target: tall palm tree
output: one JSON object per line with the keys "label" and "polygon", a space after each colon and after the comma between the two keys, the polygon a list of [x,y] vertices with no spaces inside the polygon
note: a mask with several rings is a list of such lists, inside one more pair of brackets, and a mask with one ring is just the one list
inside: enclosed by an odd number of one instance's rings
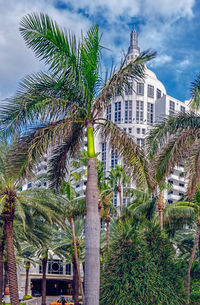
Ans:
{"label": "tall palm tree", "polygon": [[108,172],[109,174],[107,178],[111,186],[113,187],[114,191],[118,193],[119,194],[120,206],[120,214],[122,211],[122,192],[123,186],[130,182],[130,178],[126,173],[125,169],[120,165],[116,165],[116,167],[114,168],[110,168],[112,169]]}
{"label": "tall palm tree", "polygon": [[165,209],[164,222],[168,224],[168,226],[173,226],[174,220],[175,222],[175,226],[180,228],[180,223],[181,221],[181,226],[184,227],[184,225],[188,225],[188,220],[192,220],[197,219],[197,223],[196,221],[197,227],[195,237],[193,243],[193,247],[189,261],[187,272],[187,288],[188,298],[190,298],[190,276],[192,264],[195,256],[196,251],[200,236],[200,207],[198,203],[194,202],[184,201],[180,201],[167,206]]}
{"label": "tall palm tree", "polygon": [[138,183],[143,183],[147,188],[152,180],[146,178],[146,164],[143,152],[134,142],[131,136],[126,134],[123,130],[104,118],[105,111],[118,90],[122,90],[131,81],[144,79],[145,69],[144,63],[154,57],[155,53],[146,52],[136,59],[128,63],[124,60],[118,70],[112,72],[109,79],[103,82],[100,73],[100,59],[102,47],[100,43],[99,26],[95,26],[88,30],[87,35],[78,42],[75,36],[62,29],[46,15],[29,14],[23,18],[20,24],[20,31],[28,47],[35,51],[36,56],[44,60],[48,67],[49,73],[41,73],[31,75],[21,82],[17,95],[1,108],[0,129],[9,134],[17,131],[21,132],[18,148],[18,156],[27,168],[31,168],[34,160],[39,158],[51,146],[52,148],[52,174],[55,186],[59,185],[59,181],[64,179],[66,168],[66,156],[75,152],[80,145],[87,130],[88,163],[86,197],[87,204],[86,227],[85,231],[86,235],[85,292],[87,305],[95,305],[99,303],[99,254],[100,224],[98,212],[98,193],[96,159],[94,143],[94,128],[99,130],[110,143],[118,149],[119,156],[124,155],[124,160],[128,161]]}
{"label": "tall palm tree", "polygon": [[73,232],[71,223],[67,220],[67,225],[65,230],[61,230],[59,235],[58,236],[57,240],[55,240],[55,245],[53,250],[55,254],[62,257],[66,260],[72,262],[73,268],[73,297],[75,304],[76,305],[80,304],[79,303],[79,287],[82,287],[78,284],[80,283],[79,275],[77,269],[77,265],[75,257],[74,238],[74,233],[75,233],[76,248],[77,250],[78,259],[79,263],[84,261],[85,252],[84,249],[85,242],[84,241],[84,229],[85,223],[83,218],[81,217],[76,217],[74,223],[74,231],[75,232]]}
{"label": "tall palm tree", "polygon": [[[71,175],[69,175],[69,180],[67,184],[64,180],[61,188],[61,191],[64,196],[62,197],[62,201],[63,205],[65,208],[65,215],[68,221],[71,225],[72,234],[73,242],[73,246],[74,252],[73,261],[75,261],[75,265],[78,277],[80,289],[82,295],[83,303],[85,303],[85,298],[84,294],[82,281],[81,277],[79,260],[78,255],[78,250],[77,248],[78,242],[76,239],[75,224],[75,220],[77,216],[81,216],[84,217],[86,210],[85,202],[85,198],[80,197],[76,198],[76,195],[74,190],[72,186],[71,185],[71,180],[70,182]],[[75,304],[76,305],[78,305],[78,300],[76,295]]]}

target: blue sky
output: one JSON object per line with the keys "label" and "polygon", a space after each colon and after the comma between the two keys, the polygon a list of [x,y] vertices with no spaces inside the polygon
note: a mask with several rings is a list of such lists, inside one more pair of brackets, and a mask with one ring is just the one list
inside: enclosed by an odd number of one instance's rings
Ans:
{"label": "blue sky", "polygon": [[157,57],[147,66],[155,72],[159,80],[161,80],[165,86],[168,94],[182,101],[190,97],[190,85],[200,71],[200,41],[199,37],[200,29],[200,5],[199,0],[124,0],[120,2],[116,0],[61,0],[57,1],[51,0],[36,0],[32,1],[28,0],[0,0],[0,100],[1,100],[14,94],[20,80],[26,75],[44,68],[42,63],[36,59],[32,51],[27,49],[19,33],[18,29],[20,20],[25,14],[33,12],[43,12],[49,14],[61,26],[71,30],[80,37],[81,31],[86,32],[89,27],[95,24],[99,25],[102,36],[102,44],[111,50],[110,51],[104,50],[103,55],[105,64],[109,66],[113,60],[115,64],[119,64],[121,58],[128,48],[130,36],[130,32],[134,26],[139,34],[139,45],[142,51],[149,48],[157,51]]}

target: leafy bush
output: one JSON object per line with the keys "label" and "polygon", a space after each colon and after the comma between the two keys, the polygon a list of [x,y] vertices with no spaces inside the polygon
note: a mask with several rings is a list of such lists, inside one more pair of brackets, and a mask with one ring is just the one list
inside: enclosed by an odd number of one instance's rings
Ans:
{"label": "leafy bush", "polygon": [[32,296],[28,295],[26,296],[24,296],[23,299],[26,300],[32,299]]}
{"label": "leafy bush", "polygon": [[199,305],[200,303],[200,290],[194,290],[196,291],[192,291],[190,297],[190,299],[191,303],[189,304],[194,305]]}
{"label": "leafy bush", "polygon": [[160,229],[156,226],[149,224],[146,229],[142,231],[134,230],[131,223],[127,223],[118,225],[110,253],[106,260],[102,270],[101,291],[101,296],[100,305],[106,304],[119,305],[130,304],[139,305],[143,304],[148,305],[182,305],[186,304],[185,297],[184,275],[185,270],[180,270],[174,259],[175,254],[172,246],[168,238],[163,234],[161,234]]}

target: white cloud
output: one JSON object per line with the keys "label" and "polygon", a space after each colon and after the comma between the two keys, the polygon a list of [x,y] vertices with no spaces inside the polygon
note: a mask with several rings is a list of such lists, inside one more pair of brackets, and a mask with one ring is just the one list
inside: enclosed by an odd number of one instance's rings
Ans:
{"label": "white cloud", "polygon": [[162,66],[167,64],[165,63],[168,63],[172,61],[172,57],[168,55],[164,54],[159,56],[158,56],[150,62],[149,66],[152,67],[158,67]]}
{"label": "white cloud", "polygon": [[[141,49],[151,48],[157,50],[160,55],[151,64],[155,66],[159,66],[172,60],[167,53],[167,47],[165,44],[165,39],[174,33],[176,29],[175,21],[180,18],[191,18],[193,14],[192,10],[195,0],[125,0],[121,1],[115,0],[63,0],[66,4],[71,5],[72,11],[55,8],[56,0],[17,0],[0,0],[0,61],[1,65],[0,82],[0,99],[13,94],[20,79],[31,72],[35,72],[43,68],[42,63],[37,60],[31,50],[27,49],[19,33],[18,29],[20,20],[25,14],[33,12],[43,12],[49,14],[60,26],[70,29],[75,33],[80,35],[81,29],[85,32],[92,24],[91,19],[95,24],[95,16],[102,17],[106,22],[107,26],[106,30],[99,28],[103,33],[102,44],[111,49],[112,52],[106,51],[107,58],[112,55],[115,61],[119,62],[122,54],[122,50],[127,51],[129,40],[130,29],[129,24],[133,21],[133,16],[138,20],[144,20],[139,26],[139,42]],[[87,14],[93,15],[93,19],[87,18]],[[84,10],[85,14],[82,14],[79,9]],[[116,39],[121,42],[118,45]]]}

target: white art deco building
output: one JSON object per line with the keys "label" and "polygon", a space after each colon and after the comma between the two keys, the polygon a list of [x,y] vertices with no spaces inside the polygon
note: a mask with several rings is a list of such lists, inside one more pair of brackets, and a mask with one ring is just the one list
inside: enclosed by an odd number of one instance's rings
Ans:
{"label": "white art deco building", "polygon": [[[145,148],[145,139],[153,125],[156,122],[167,116],[171,116],[177,112],[184,112],[189,110],[188,103],[186,102],[182,102],[172,97],[167,95],[165,87],[157,78],[154,72],[147,68],[146,69],[144,82],[133,82],[130,87],[127,88],[123,94],[117,95],[112,101],[107,110],[107,119],[109,119],[116,123],[128,133],[132,135],[141,147]],[[175,168],[168,179],[168,182],[172,185],[170,192],[165,191],[164,196],[166,202],[172,203],[181,198],[186,191],[186,183],[184,177],[184,166],[182,165]],[[119,162],[116,150],[110,148],[108,144],[101,141],[97,146],[101,153],[101,157],[106,171],[115,166]],[[132,60],[141,54],[138,45],[138,35],[136,30],[132,30],[130,38],[130,45],[128,49],[127,60],[128,61]],[[114,204],[118,206],[118,200],[117,195],[115,195]],[[124,203],[126,203],[126,199],[124,197]]]}

